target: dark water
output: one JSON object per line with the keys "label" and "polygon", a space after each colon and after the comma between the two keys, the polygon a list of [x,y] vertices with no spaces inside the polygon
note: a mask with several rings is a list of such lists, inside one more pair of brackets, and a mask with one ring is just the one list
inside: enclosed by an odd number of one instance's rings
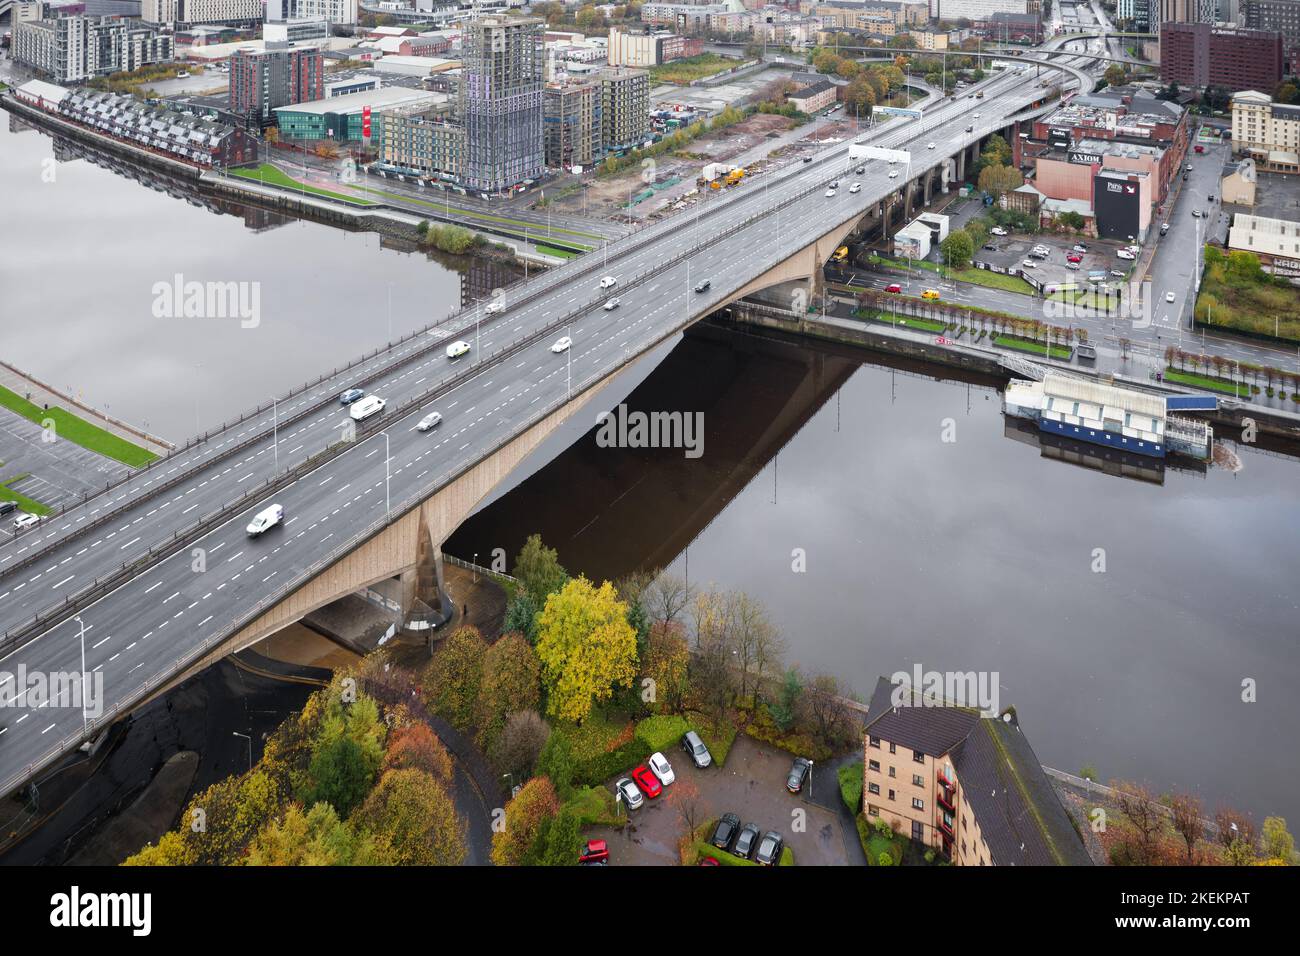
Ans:
{"label": "dark water", "polygon": [[[498,546],[513,557],[526,534],[539,530],[571,570],[612,579],[636,567],[670,566],[697,584],[745,589],[764,601],[785,637],[788,661],[834,673],[864,693],[879,675],[905,669],[998,671],[1001,705],[1014,704],[1041,760],[1068,771],[1093,763],[1105,778],[1136,778],[1256,812],[1300,817],[1300,761],[1293,741],[1300,719],[1295,572],[1300,511],[1296,462],[1241,448],[1242,471],[1169,469],[1134,480],[1068,463],[1072,449],[1044,449],[1003,424],[995,383],[935,380],[936,369],[862,365],[863,355],[768,341],[711,328],[660,349],[615,383],[584,416],[560,430],[445,546],[450,553],[482,559]],[[51,138],[33,131],[13,133],[0,116],[0,322],[3,358],[175,439],[219,419],[387,340],[389,286],[395,336],[437,320],[461,300],[509,280],[484,262],[456,271],[427,257],[384,248],[377,237],[235,209],[218,215],[79,159],[57,165],[55,183],[41,182],[41,161],[55,155]],[[680,451],[598,449],[591,431],[594,414],[631,391],[633,408],[705,412],[705,456],[687,461]],[[151,316],[152,285],[180,272],[188,278],[261,282],[262,321],[254,330],[229,321],[161,320]],[[1258,704],[1240,702],[1244,679],[1258,681]],[[806,573],[790,569],[795,548],[806,553]],[[1106,572],[1091,571],[1097,548],[1105,549]],[[941,441],[945,419],[952,419],[956,441]]]}
{"label": "dark water", "polygon": [[[1297,462],[1241,448],[1242,470],[1147,468],[1131,479],[1059,460],[1077,454],[1004,426],[997,389],[860,363],[860,357],[711,329],[687,337],[627,399],[632,408],[704,411],[705,455],[695,463],[671,451],[598,448],[590,419],[572,427],[567,451],[471,518],[445,546],[451,554],[483,557],[499,546],[513,557],[526,534],[538,529],[571,571],[612,578],[640,566],[669,566],[695,584],[742,589],[764,600],[785,638],[788,662],[836,674],[865,694],[879,675],[910,669],[998,672],[1001,707],[1013,703],[1042,762],[1072,772],[1092,763],[1105,779],[1143,779],[1158,792],[1174,788],[1198,793],[1209,811],[1226,801],[1257,813],[1300,816],[1295,731],[1300,721],[1295,534],[1300,528]],[[1257,681],[1258,703],[1241,702],[1241,681]],[[806,553],[806,573],[792,571],[793,550]],[[1094,549],[1105,549],[1105,573],[1094,573]],[[941,440],[949,418],[955,441]]]}
{"label": "dark water", "polygon": [[[353,233],[226,202],[207,209],[191,186],[142,173],[161,190],[113,172],[81,156],[85,148],[55,140],[0,111],[0,316],[3,358],[78,397],[176,442],[219,422],[384,343],[441,320],[467,296],[508,283],[510,275],[491,263],[438,262],[423,254],[392,249],[373,233]],[[178,273],[187,281],[247,283],[249,298],[257,288],[257,325],[234,318],[156,318],[154,283],[171,283]]]}

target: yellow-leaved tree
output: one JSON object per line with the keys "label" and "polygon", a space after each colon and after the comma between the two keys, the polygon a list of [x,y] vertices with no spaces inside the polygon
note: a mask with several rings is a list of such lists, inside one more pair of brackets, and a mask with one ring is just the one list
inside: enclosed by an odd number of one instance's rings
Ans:
{"label": "yellow-leaved tree", "polygon": [[636,635],[627,618],[627,605],[618,600],[613,586],[607,581],[597,588],[583,576],[571,580],[559,591],[550,595],[538,619],[537,654],[542,666],[542,678],[548,690],[548,711],[553,717],[580,722],[589,716],[594,702],[608,700],[617,686],[629,687],[637,671]]}

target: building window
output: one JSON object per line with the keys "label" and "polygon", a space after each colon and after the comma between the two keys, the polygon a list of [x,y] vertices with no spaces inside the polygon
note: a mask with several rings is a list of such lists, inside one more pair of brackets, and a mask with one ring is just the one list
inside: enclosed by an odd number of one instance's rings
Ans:
{"label": "building window", "polygon": [[873,795],[880,795],[880,788],[878,783],[872,782],[868,784],[868,792]]}
{"label": "building window", "polygon": [[912,800],[912,805],[913,809],[920,811],[924,811],[924,803],[923,799],[914,797]]}
{"label": "building window", "polygon": [[880,768],[879,761],[875,760],[869,760],[868,765],[868,769],[872,771],[879,772]]}
{"label": "building window", "polygon": [[924,785],[923,776],[914,774],[912,779],[913,785],[919,787],[923,787]]}
{"label": "building window", "polygon": [[873,748],[878,749],[880,748],[880,742],[879,738],[868,736],[868,745]]}
{"label": "building window", "polygon": [[893,743],[889,743],[889,751],[892,755],[896,753],[896,745]]}
{"label": "building window", "polygon": [[888,792],[888,798],[892,803],[896,798],[896,793],[892,788]]}
{"label": "building window", "polygon": [[867,811],[868,816],[875,817],[879,817],[879,808],[874,805],[868,804]]}
{"label": "building window", "polygon": [[925,755],[923,752],[914,750],[913,753],[913,758],[914,762],[921,763],[925,763]]}
{"label": "building window", "polygon": [[888,776],[891,778],[896,778],[896,768],[891,765],[888,769]]}
{"label": "building window", "polygon": [[911,829],[912,831],[912,839],[919,843],[924,843],[925,834],[924,831],[924,825],[918,821],[913,821]]}

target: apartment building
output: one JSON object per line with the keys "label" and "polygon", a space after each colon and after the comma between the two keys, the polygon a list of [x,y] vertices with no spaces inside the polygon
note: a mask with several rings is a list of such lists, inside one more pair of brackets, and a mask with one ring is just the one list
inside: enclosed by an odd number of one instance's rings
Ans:
{"label": "apartment building", "polygon": [[987,21],[996,13],[1022,14],[1037,13],[1037,3],[1033,0],[936,0],[933,13],[936,18],[948,21],[955,21],[963,19],[974,21]]}
{"label": "apartment building", "polygon": [[1257,170],[1271,172],[1296,173],[1300,164],[1300,106],[1273,103],[1269,95],[1255,91],[1244,91],[1234,94],[1231,101],[1233,151],[1253,159]]}
{"label": "apartment building", "polygon": [[385,111],[376,125],[378,162],[383,168],[424,179],[457,183],[464,178],[467,151],[464,126],[452,120],[450,104],[444,104],[430,109],[400,109]]}
{"label": "apartment building", "polygon": [[359,22],[359,0],[266,0],[266,19],[272,21],[279,21],[299,19],[324,19],[333,24],[354,25]]}
{"label": "apartment building", "polygon": [[1158,0],[1159,24],[1170,22],[1187,23],[1204,23],[1213,24],[1219,19],[1217,15],[1217,0]]}
{"label": "apartment building", "polygon": [[601,104],[602,147],[605,152],[630,148],[642,144],[649,136],[649,73],[643,70],[618,67],[611,67],[599,72]]}
{"label": "apartment building", "polygon": [[460,114],[466,127],[467,157],[464,180],[469,187],[484,193],[499,193],[539,177],[544,169],[542,113],[544,23],[541,19],[486,16],[465,23]]}
{"label": "apartment building", "polygon": [[78,83],[96,77],[173,59],[175,52],[173,38],[139,22],[113,17],[66,16],[49,19],[27,20],[15,24],[12,39],[12,53],[14,60],[56,83]]}
{"label": "apartment building", "polygon": [[543,92],[543,129],[545,164],[550,169],[588,168],[596,163],[603,154],[602,85],[597,79],[583,79],[547,84]]}
{"label": "apartment building", "polygon": [[263,17],[263,0],[141,0],[140,18],[145,22],[160,25],[248,22],[261,21]]}
{"label": "apartment building", "polygon": [[897,26],[922,26],[930,19],[929,2],[885,2],[881,0],[858,2],[851,0],[800,0],[798,8],[801,15],[819,17],[827,24],[847,29],[858,27],[857,18],[863,16],[884,16],[892,18]]}
{"label": "apartment building", "polygon": [[1155,0],[1117,0],[1115,19],[1118,25],[1139,32],[1145,32],[1149,31],[1151,3]]}
{"label": "apartment building", "polygon": [[1277,32],[1220,27],[1207,23],[1163,22],[1160,27],[1161,77],[1163,82],[1201,88],[1211,84],[1232,91],[1248,89],[1273,89],[1283,76],[1283,55],[1281,34]]}
{"label": "apartment building", "polygon": [[1011,710],[1002,718],[983,718],[976,710],[948,705],[897,687],[882,676],[873,694],[865,722],[863,811],[871,820],[884,819],[899,833],[944,855],[955,865],[1091,865],[1091,859]]}
{"label": "apartment building", "polygon": [[323,99],[324,95],[324,59],[320,50],[312,47],[287,49],[237,49],[230,57],[229,106],[231,112],[261,123],[268,123],[277,107]]}

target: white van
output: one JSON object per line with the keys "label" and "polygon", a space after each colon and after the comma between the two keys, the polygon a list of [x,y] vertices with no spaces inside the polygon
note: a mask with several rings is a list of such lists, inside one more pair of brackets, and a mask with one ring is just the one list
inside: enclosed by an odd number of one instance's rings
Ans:
{"label": "white van", "polygon": [[490,315],[504,312],[505,308],[505,303],[503,298],[496,298],[484,307],[484,313]]}
{"label": "white van", "polygon": [[258,513],[246,528],[247,535],[254,537],[258,536],[273,527],[281,523],[284,514],[283,507],[277,504],[272,504]]}
{"label": "white van", "polygon": [[599,284],[602,291],[612,288],[617,284],[617,278],[612,276],[606,276],[601,279]]}
{"label": "white van", "polygon": [[352,404],[350,408],[350,415],[354,421],[361,421],[381,412],[387,403],[375,395],[369,395]]}
{"label": "white van", "polygon": [[448,359],[455,359],[471,351],[468,343],[463,341],[456,341],[447,347],[445,353]]}

